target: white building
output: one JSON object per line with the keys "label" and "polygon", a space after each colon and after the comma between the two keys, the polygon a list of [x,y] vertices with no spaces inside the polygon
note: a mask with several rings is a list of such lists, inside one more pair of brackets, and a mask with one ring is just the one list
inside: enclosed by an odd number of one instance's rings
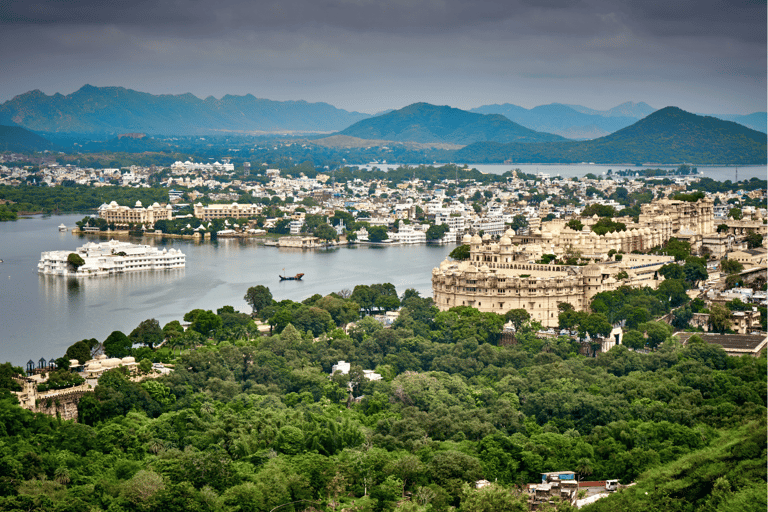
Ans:
{"label": "white building", "polygon": [[420,230],[414,229],[414,226],[410,225],[401,224],[398,233],[389,232],[388,235],[389,239],[405,244],[415,244],[426,243],[426,233]]}
{"label": "white building", "polygon": [[185,267],[185,255],[177,249],[165,249],[161,250],[147,245],[140,245],[110,240],[109,242],[97,243],[90,242],[78,248],[73,252],[83,259],[84,263],[75,271],[67,259],[72,251],[58,251],[42,252],[37,272],[48,275],[75,276],[77,277],[104,276],[128,272],[146,270],[162,270],[181,269]]}

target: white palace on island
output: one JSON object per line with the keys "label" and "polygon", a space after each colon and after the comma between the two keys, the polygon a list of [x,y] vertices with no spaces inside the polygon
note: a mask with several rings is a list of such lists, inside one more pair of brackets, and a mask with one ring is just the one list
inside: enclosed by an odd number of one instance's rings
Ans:
{"label": "white palace on island", "polygon": [[153,271],[179,269],[185,268],[185,255],[177,249],[160,249],[146,245],[141,245],[112,240],[108,242],[98,243],[90,242],[76,249],[74,253],[85,262],[77,268],[69,261],[70,251],[57,251],[43,252],[37,268],[40,274],[81,277],[98,276],[106,276],[128,272],[149,270]]}

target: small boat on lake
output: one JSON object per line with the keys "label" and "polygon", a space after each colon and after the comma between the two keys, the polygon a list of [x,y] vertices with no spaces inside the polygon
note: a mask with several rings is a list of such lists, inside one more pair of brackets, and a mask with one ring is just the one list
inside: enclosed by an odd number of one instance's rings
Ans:
{"label": "small boat on lake", "polygon": [[67,226],[66,225],[62,223],[63,224],[59,225],[58,230],[61,232],[67,232],[68,230]]}
{"label": "small boat on lake", "polygon": [[303,273],[299,273],[294,276],[287,276],[279,275],[279,277],[281,281],[286,280],[297,280],[295,281],[301,280],[304,275]]}

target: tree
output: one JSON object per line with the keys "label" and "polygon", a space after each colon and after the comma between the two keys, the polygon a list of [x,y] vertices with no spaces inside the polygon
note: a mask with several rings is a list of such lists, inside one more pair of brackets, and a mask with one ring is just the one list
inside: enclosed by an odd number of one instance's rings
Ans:
{"label": "tree", "polygon": [[76,253],[70,253],[67,258],[68,264],[72,266],[73,270],[76,272],[79,268],[81,266],[85,264],[85,262],[81,256]]}
{"label": "tree", "polygon": [[372,226],[368,228],[368,237],[371,242],[381,242],[388,239],[387,229],[383,226]]}
{"label": "tree", "polygon": [[268,287],[261,285],[256,285],[258,286],[249,287],[243,299],[251,306],[254,313],[258,313],[268,306],[272,304],[273,297]]}
{"label": "tree", "polygon": [[426,232],[426,238],[428,241],[441,240],[449,229],[449,228],[445,223],[440,225],[431,225]]}
{"label": "tree", "polygon": [[133,344],[145,345],[151,349],[153,349],[155,344],[159,344],[163,339],[163,332],[157,320],[155,319],[148,319],[143,321],[130,333],[129,337]]}
{"label": "tree", "polygon": [[469,259],[470,255],[470,245],[461,245],[452,250],[449,257],[455,260],[461,261]]}
{"label": "tree", "polygon": [[669,300],[672,307],[677,307],[689,301],[689,298],[685,291],[685,287],[683,281],[676,279],[667,279],[660,284],[657,290],[657,295],[661,300],[665,302]]}
{"label": "tree", "polygon": [[741,220],[742,218],[742,211],[739,207],[734,207],[729,210],[728,215],[731,218],[735,220]]}
{"label": "tree", "polygon": [[130,355],[133,343],[129,337],[119,330],[118,331],[114,331],[103,341],[104,352],[109,358],[122,358]]}
{"label": "tree", "polygon": [[723,259],[720,263],[721,269],[723,273],[730,274],[736,274],[742,272],[744,269],[744,265],[736,260],[727,259]]}
{"label": "tree", "polygon": [[762,246],[763,242],[763,236],[756,232],[751,232],[747,234],[745,239],[748,245],[748,249],[753,249]]}
{"label": "tree", "polygon": [[729,329],[731,325],[731,311],[723,305],[715,303],[710,306],[710,315],[709,319],[713,330],[722,333]]}
{"label": "tree", "polygon": [[0,364],[0,389],[4,389],[14,391],[21,391],[21,387],[17,382],[12,379],[12,377],[24,375],[24,370],[20,367],[14,367],[11,363],[8,362]]}
{"label": "tree", "polygon": [[196,331],[205,337],[211,336],[213,331],[220,329],[222,325],[222,319],[210,310],[195,309],[183,315],[184,320],[191,323],[190,328],[195,331]]}
{"label": "tree", "polygon": [[634,330],[630,330],[623,334],[622,344],[635,350],[639,350],[645,347],[646,341],[642,333],[638,331]]}
{"label": "tree", "polygon": [[566,226],[575,231],[580,231],[582,230],[584,226],[582,222],[577,219],[571,219],[567,224],[566,222]]}
{"label": "tree", "polygon": [[184,332],[184,328],[178,320],[174,320],[167,323],[163,328],[163,335],[165,340],[170,341],[181,336]]}
{"label": "tree", "polygon": [[339,239],[335,229],[327,223],[324,223],[317,226],[314,230],[314,236],[327,241]]}
{"label": "tree", "polygon": [[93,348],[99,345],[98,341],[94,339],[85,339],[77,342],[69,347],[65,353],[65,357],[70,360],[77,359],[80,364],[82,364],[91,359]]}
{"label": "tree", "polygon": [[523,324],[530,320],[530,314],[524,309],[513,309],[508,311],[505,315],[505,320],[511,322],[514,326],[516,331],[520,329]]}
{"label": "tree", "polygon": [[663,322],[649,321],[639,326],[638,329],[646,333],[647,337],[647,343],[653,350],[659,346],[672,334],[671,327]]}
{"label": "tree", "polygon": [[693,312],[690,307],[691,306],[686,305],[686,306],[676,309],[673,314],[673,318],[672,323],[675,327],[679,329],[683,329],[687,327],[690,321],[693,317]]}
{"label": "tree", "polygon": [[668,263],[659,268],[658,274],[662,276],[666,279],[685,279],[685,274],[682,266],[675,263]]}
{"label": "tree", "polygon": [[705,265],[700,261],[696,261],[700,258],[691,258],[689,257],[683,267],[686,280],[691,286],[694,286],[696,282],[708,279],[708,273]]}
{"label": "tree", "polygon": [[515,215],[512,220],[511,224],[511,228],[516,231],[523,228],[528,227],[529,224],[526,218],[522,215]]}

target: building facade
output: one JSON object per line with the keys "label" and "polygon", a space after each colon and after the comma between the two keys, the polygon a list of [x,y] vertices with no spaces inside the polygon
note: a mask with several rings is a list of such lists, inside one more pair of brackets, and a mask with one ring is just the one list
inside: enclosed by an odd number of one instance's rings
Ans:
{"label": "building facade", "polygon": [[261,206],[252,204],[245,204],[241,205],[237,203],[225,204],[211,204],[203,206],[201,202],[194,205],[194,216],[202,220],[208,220],[230,218],[235,218],[250,217],[259,215],[261,211]]}
{"label": "building facade", "polygon": [[134,208],[118,205],[114,200],[111,203],[102,205],[99,209],[99,217],[112,224],[123,226],[131,224],[153,224],[159,220],[171,220],[172,216],[172,205],[162,206],[156,202],[145,209],[141,202],[137,201]]}
{"label": "building facade", "polygon": [[658,287],[663,278],[655,272],[663,265],[674,261],[673,256],[635,255],[625,255],[627,261],[615,261],[578,266],[535,263],[535,256],[526,248],[512,245],[510,229],[497,243],[492,241],[490,236],[465,236],[462,242],[470,246],[470,259],[461,262],[445,260],[432,273],[433,301],[440,310],[446,310],[456,306],[471,306],[481,311],[503,314],[512,309],[526,309],[533,320],[541,322],[544,326],[553,327],[558,325],[559,303],[570,303],[576,310],[585,310],[594,296],[600,292],[613,290],[622,285]]}

